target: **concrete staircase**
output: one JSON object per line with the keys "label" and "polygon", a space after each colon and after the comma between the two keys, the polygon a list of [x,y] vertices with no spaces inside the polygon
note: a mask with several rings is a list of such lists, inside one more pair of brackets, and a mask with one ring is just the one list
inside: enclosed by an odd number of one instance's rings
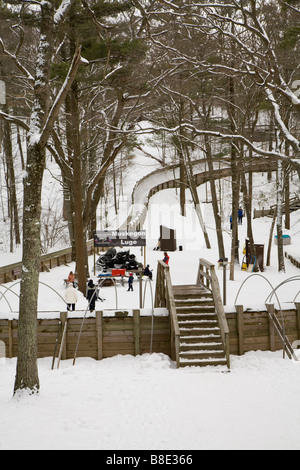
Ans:
{"label": "concrete staircase", "polygon": [[210,291],[202,287],[196,286],[173,286],[177,314],[180,332],[180,359],[179,363],[180,367],[193,366],[223,366],[227,368],[226,356],[220,333],[220,329],[212,295]]}

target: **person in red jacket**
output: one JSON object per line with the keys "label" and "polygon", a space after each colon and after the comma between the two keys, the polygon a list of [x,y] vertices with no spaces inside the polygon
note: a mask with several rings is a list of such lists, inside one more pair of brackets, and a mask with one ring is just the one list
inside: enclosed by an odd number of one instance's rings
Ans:
{"label": "person in red jacket", "polygon": [[169,261],[170,257],[168,256],[167,252],[164,252],[164,257],[163,262],[167,265],[169,265]]}

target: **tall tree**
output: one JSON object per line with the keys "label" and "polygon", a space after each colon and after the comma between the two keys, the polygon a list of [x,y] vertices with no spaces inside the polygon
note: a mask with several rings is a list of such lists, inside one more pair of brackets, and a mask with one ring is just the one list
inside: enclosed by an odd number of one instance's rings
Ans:
{"label": "tall tree", "polygon": [[[23,214],[23,249],[21,289],[20,296],[18,342],[18,357],[14,393],[24,388],[35,394],[39,389],[39,381],[37,363],[37,309],[41,245],[41,199],[43,175],[45,167],[45,151],[47,142],[62,103],[73,81],[80,62],[80,49],[76,50],[75,56],[66,79],[56,98],[51,105],[50,75],[54,46],[54,39],[55,11],[53,2],[34,2],[35,7],[30,12],[35,28],[39,34],[35,72],[34,77],[19,60],[16,54],[10,53],[1,39],[2,50],[32,83],[33,87],[33,99],[29,126],[16,116],[10,116],[3,112],[0,113],[1,118],[14,123],[24,128],[27,133],[27,152],[26,171],[24,179]],[[22,7],[22,2],[16,3]]]}

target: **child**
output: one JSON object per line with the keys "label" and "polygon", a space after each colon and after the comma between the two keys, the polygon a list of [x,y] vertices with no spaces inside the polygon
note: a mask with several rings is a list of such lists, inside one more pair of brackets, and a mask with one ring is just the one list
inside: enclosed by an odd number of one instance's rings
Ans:
{"label": "child", "polygon": [[131,291],[133,291],[133,282],[134,280],[133,273],[130,273],[130,275],[128,281],[128,292]]}

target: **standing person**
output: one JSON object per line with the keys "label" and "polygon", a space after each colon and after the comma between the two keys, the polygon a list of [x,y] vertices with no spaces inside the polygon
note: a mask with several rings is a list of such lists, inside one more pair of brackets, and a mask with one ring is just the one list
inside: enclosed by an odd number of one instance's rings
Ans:
{"label": "standing person", "polygon": [[153,273],[150,269],[150,265],[148,264],[144,270],[144,274],[143,272],[144,275],[149,277],[151,281],[153,277]]}
{"label": "standing person", "polygon": [[65,300],[67,304],[67,310],[70,311],[75,311],[75,306],[78,300],[78,296],[77,291],[74,287],[73,283],[71,281],[67,286],[67,288],[65,294]]}
{"label": "standing person", "polygon": [[87,292],[86,297],[89,303],[89,308],[90,312],[94,311],[97,298],[96,286],[95,285],[92,280],[89,280],[87,288]]}
{"label": "standing person", "polygon": [[131,291],[133,291],[133,282],[134,280],[133,273],[130,273],[130,275],[128,281],[128,292]]}
{"label": "standing person", "polygon": [[243,210],[240,206],[238,213],[238,222],[241,226],[243,223],[243,219],[244,215]]}
{"label": "standing person", "polygon": [[163,262],[167,265],[169,265],[169,260],[170,258],[167,252],[164,252],[164,257]]}

